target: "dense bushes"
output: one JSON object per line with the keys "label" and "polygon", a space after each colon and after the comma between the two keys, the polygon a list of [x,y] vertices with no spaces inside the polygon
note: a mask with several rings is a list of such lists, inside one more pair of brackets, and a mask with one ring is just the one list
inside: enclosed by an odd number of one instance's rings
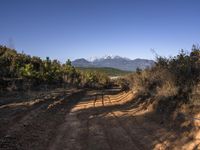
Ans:
{"label": "dense bushes", "polygon": [[129,91],[130,89],[130,83],[125,79],[127,78],[118,78],[115,82],[116,85],[121,88],[122,91]]}
{"label": "dense bushes", "polygon": [[93,87],[100,86],[106,87],[109,83],[109,78],[104,74],[93,72],[81,72],[75,69],[72,65],[70,60],[67,60],[65,64],[61,64],[58,60],[52,60],[47,57],[46,60],[43,60],[38,57],[32,57],[28,55],[22,53],[18,53],[14,50],[8,48],[4,46],[0,46],[0,71],[1,89],[6,89],[8,85],[3,83],[9,80],[9,82],[18,79],[29,82],[31,84],[35,86],[44,85],[44,84],[51,85],[62,85],[81,86]]}
{"label": "dense bushes", "polygon": [[180,104],[189,103],[190,101],[189,97],[194,87],[199,83],[200,79],[200,48],[197,46],[193,46],[191,52],[187,53],[183,50],[176,56],[167,58],[163,57],[157,57],[154,67],[142,71],[138,71],[129,76],[128,79],[132,86],[130,87],[137,91],[142,95],[148,95],[154,100],[160,100],[159,104],[165,103],[165,109],[168,109],[168,106],[174,108]]}
{"label": "dense bushes", "polygon": [[83,82],[81,83],[85,86],[83,87],[89,87],[101,89],[102,88],[106,88],[110,86],[110,80],[108,76],[106,74],[95,71],[81,71],[82,76],[83,80],[82,80]]}

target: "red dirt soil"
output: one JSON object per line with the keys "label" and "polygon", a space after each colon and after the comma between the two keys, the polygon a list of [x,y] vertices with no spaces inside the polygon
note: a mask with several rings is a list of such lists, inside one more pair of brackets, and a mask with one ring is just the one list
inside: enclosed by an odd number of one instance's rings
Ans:
{"label": "red dirt soil", "polygon": [[144,108],[142,104],[139,105],[133,101],[135,93],[129,92],[122,92],[114,94],[107,93],[102,100],[100,95],[95,100],[95,95],[98,91],[72,90],[51,91],[35,98],[31,98],[27,100],[23,101],[12,100],[8,103],[0,106],[0,150],[145,150],[154,149],[158,150],[167,149],[186,149],[184,150],[200,149],[200,136],[199,123],[191,130],[182,131],[172,127],[171,128],[159,122],[159,118],[156,117],[150,108]]}

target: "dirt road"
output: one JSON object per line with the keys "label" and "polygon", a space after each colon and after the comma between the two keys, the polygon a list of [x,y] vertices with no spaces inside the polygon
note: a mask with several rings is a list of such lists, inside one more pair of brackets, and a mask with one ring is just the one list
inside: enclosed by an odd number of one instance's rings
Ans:
{"label": "dirt road", "polygon": [[182,134],[178,131],[167,127],[156,119],[153,116],[150,111],[142,106],[137,104],[133,101],[134,97],[134,93],[130,92],[112,93],[108,93],[102,99],[101,95],[95,97],[97,91],[67,90],[65,91],[52,93],[36,99],[32,99],[20,102],[14,101],[0,106],[0,149],[3,150],[138,150],[161,149],[199,149],[198,145],[199,139],[182,138]]}

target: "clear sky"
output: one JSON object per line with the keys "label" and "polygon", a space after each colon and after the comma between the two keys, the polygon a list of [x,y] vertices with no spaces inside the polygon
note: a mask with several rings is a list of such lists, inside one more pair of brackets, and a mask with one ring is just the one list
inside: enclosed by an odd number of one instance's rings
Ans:
{"label": "clear sky", "polygon": [[191,46],[200,42],[200,0],[0,0],[0,44],[12,46],[19,51],[23,51],[27,54],[39,56],[44,58],[48,55],[51,59],[56,58],[63,61],[68,58],[72,59],[79,58],[88,58],[94,56],[113,55],[117,55],[130,58],[142,58],[153,59],[154,55],[151,51],[153,48],[160,56],[168,56],[177,54],[180,49],[190,50]]}

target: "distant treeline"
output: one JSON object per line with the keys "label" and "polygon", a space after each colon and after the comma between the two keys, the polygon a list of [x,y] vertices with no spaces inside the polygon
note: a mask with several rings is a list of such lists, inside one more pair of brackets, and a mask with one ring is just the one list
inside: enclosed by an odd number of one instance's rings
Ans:
{"label": "distant treeline", "polygon": [[53,86],[59,86],[61,85],[66,86],[87,87],[100,88],[104,87],[109,86],[110,82],[108,76],[102,73],[89,71],[82,72],[73,67],[69,59],[63,64],[56,60],[52,60],[48,57],[44,60],[38,57],[32,57],[23,53],[18,53],[16,50],[8,48],[5,46],[0,46],[0,87],[1,91],[9,89],[12,90],[26,90],[28,86],[28,88],[37,88],[44,85]]}
{"label": "distant treeline", "polygon": [[131,71],[125,71],[114,68],[106,67],[99,68],[95,67],[87,67],[89,68],[83,67],[76,67],[77,70],[83,71],[85,72],[90,71],[103,73],[109,76],[121,76],[126,75],[131,73]]}

